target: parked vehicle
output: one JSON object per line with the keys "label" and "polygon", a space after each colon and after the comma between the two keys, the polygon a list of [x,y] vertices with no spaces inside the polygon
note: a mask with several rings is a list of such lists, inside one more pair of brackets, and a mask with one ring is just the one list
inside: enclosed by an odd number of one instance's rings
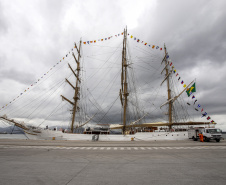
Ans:
{"label": "parked vehicle", "polygon": [[194,139],[192,140],[197,141],[199,138],[199,134],[201,133],[203,134],[203,138],[205,142],[207,142],[211,140],[216,140],[216,142],[220,142],[220,141],[222,137],[222,130],[217,128],[209,128],[198,127],[194,128],[190,128],[188,131],[188,138],[190,139]]}

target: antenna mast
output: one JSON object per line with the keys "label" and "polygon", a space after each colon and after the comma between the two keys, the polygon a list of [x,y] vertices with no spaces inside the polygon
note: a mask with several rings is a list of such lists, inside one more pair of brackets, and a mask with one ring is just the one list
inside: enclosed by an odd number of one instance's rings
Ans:
{"label": "antenna mast", "polygon": [[67,101],[71,104],[73,105],[72,116],[71,128],[70,129],[73,134],[74,130],[74,125],[75,119],[75,115],[79,108],[78,106],[78,102],[80,94],[80,87],[81,79],[79,78],[80,76],[80,60],[81,56],[80,53],[81,49],[81,45],[82,41],[80,40],[79,48],[78,50],[77,46],[75,42],[75,47],[78,53],[78,60],[75,56],[73,52],[72,54],[73,56],[77,65],[77,67],[75,71],[74,71],[70,65],[69,63],[68,65],[69,67],[75,76],[76,78],[76,86],[74,87],[68,80],[67,78],[66,81],[75,91],[74,92],[74,98],[73,96],[74,101],[73,102],[61,95],[63,99]]}

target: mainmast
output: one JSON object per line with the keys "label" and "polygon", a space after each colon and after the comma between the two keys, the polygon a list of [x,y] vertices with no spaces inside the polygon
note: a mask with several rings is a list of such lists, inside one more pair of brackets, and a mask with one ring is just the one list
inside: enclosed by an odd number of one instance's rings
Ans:
{"label": "mainmast", "polygon": [[75,72],[72,68],[68,62],[68,65],[72,72],[75,76],[76,80],[75,88],[70,81],[69,82],[67,78],[66,81],[74,90],[74,98],[73,96],[74,101],[73,102],[61,95],[63,99],[67,101],[71,104],[73,105],[72,116],[71,127],[70,129],[73,134],[74,130],[74,125],[75,119],[75,115],[79,108],[78,106],[78,102],[80,94],[80,85],[81,81],[80,76],[80,60],[81,56],[80,53],[81,49],[81,45],[82,41],[80,40],[79,48],[78,50],[77,46],[75,42],[75,47],[77,51],[78,55],[78,60],[75,56],[73,52],[72,54],[73,56],[77,65]]}
{"label": "mainmast", "polygon": [[[126,56],[126,51],[127,35],[127,29],[128,28],[124,29],[124,37],[123,42],[122,59],[122,67],[121,82],[120,97],[123,108],[123,127],[122,131],[125,136],[126,130],[126,119],[127,103],[127,98],[129,94],[127,90],[127,68],[128,66]],[[123,95],[123,100],[122,98]]]}
{"label": "mainmast", "polygon": [[[168,76],[167,79],[167,83],[168,99],[169,103],[168,115],[169,125],[169,129],[171,129],[172,121],[172,101],[170,101],[169,100],[171,100],[171,95],[170,82],[170,78],[169,80],[170,75],[168,69],[168,67],[165,68],[166,72],[166,76]],[[169,65],[167,63],[167,53],[165,44],[164,43],[165,57],[165,65]]]}

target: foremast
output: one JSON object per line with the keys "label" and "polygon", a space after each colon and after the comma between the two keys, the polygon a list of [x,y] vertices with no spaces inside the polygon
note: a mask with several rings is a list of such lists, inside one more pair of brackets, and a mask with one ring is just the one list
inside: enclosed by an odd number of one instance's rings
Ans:
{"label": "foremast", "polygon": [[123,126],[122,131],[124,136],[126,133],[126,121],[127,115],[126,117],[127,109],[127,100],[129,95],[127,87],[127,67],[128,67],[126,55],[126,51],[127,35],[127,29],[128,28],[124,29],[123,45],[122,56],[122,65],[121,82],[120,97],[122,106],[123,108]]}
{"label": "foremast", "polygon": [[69,102],[73,106],[72,113],[72,117],[70,129],[72,133],[74,132],[74,128],[75,118],[76,112],[79,110],[78,103],[80,95],[80,85],[81,81],[80,76],[80,60],[81,56],[80,53],[81,49],[81,45],[82,41],[80,40],[79,46],[79,50],[78,48],[75,42],[75,47],[77,51],[78,55],[78,58],[75,57],[74,53],[72,53],[73,56],[77,65],[76,71],[75,69],[74,71],[69,63],[68,64],[68,65],[74,75],[76,79],[76,83],[74,87],[71,82],[67,79],[65,79],[68,84],[74,89],[74,93],[73,102],[68,99],[62,95],[61,95],[63,99]]}

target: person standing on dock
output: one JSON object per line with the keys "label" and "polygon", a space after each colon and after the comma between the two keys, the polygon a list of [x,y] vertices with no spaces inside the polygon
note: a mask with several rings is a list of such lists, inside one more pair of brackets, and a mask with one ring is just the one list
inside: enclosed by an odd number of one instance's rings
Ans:
{"label": "person standing on dock", "polygon": [[202,131],[199,135],[200,141],[201,142],[203,142],[203,136]]}

